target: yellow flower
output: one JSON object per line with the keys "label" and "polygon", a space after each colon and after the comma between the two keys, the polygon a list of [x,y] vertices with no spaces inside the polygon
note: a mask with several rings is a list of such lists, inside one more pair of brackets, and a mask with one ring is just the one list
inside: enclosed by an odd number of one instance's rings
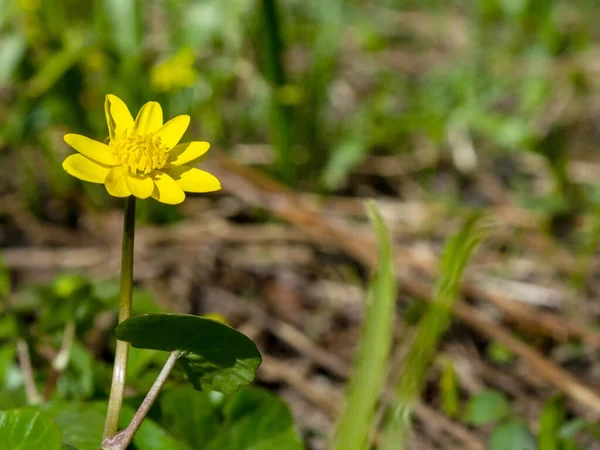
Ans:
{"label": "yellow flower", "polygon": [[156,102],[148,102],[143,106],[134,120],[124,102],[114,95],[106,95],[105,110],[109,133],[109,143],[105,144],[80,135],[68,134],[64,136],[64,141],[80,153],[65,158],[63,168],[71,175],[84,181],[104,184],[109,194],[116,197],[127,197],[131,195],[143,199],[151,196],[162,203],[173,204],[181,203],[185,198],[185,192],[207,192],[219,190],[221,186],[217,178],[207,172],[184,165],[204,154],[211,145],[207,142],[194,142],[177,145],[189,125],[190,118],[186,115],[177,116],[163,125],[162,107]]}

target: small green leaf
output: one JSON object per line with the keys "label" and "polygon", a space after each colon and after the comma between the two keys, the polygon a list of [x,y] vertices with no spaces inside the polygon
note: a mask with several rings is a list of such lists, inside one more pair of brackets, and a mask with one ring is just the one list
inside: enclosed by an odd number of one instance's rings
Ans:
{"label": "small green leaf", "polygon": [[241,390],[229,398],[223,412],[227,428],[216,434],[204,450],[238,450],[242,449],[263,450],[302,450],[303,446],[300,438],[294,427],[292,417],[285,403],[276,396],[264,390],[249,387]]}
{"label": "small green leaf", "polygon": [[261,362],[261,357],[255,345],[248,337],[228,326],[213,320],[192,315],[172,314],[151,314],[133,317],[119,324],[115,331],[119,340],[130,342],[134,347],[167,351],[179,351],[184,352],[178,362],[183,369],[195,389],[205,391],[213,390],[228,394],[234,392],[241,386],[251,383],[255,379],[257,369]]}
{"label": "small green leaf", "polygon": [[160,397],[160,407],[162,415],[161,423],[174,437],[186,441],[192,448],[202,448],[211,439],[220,432],[219,413],[208,393],[199,392],[188,386],[179,386],[169,391],[162,393]]}
{"label": "small green leaf", "polygon": [[510,410],[508,401],[505,396],[501,392],[490,390],[485,390],[471,397],[465,415],[465,421],[470,424],[476,426],[489,424],[503,419],[509,414]]}
{"label": "small green leaf", "polygon": [[62,441],[61,438],[61,432],[54,422],[44,413],[38,410],[30,409],[23,409],[0,412],[0,450],[60,450]]}
{"label": "small green leaf", "polygon": [[537,450],[536,440],[529,430],[525,422],[519,418],[515,418],[500,426],[494,430],[490,438],[489,450]]}

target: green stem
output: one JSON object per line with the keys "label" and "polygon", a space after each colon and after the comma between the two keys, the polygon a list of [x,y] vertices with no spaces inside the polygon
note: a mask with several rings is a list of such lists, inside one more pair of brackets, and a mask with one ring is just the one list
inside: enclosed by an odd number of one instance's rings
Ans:
{"label": "green stem", "polygon": [[164,386],[180,355],[180,352],[174,350],[170,355],[154,383],[126,429],[116,434],[105,439],[102,444],[102,450],[126,450],[132,440],[135,434],[139,429],[148,413],[158,396]]}
{"label": "green stem", "polygon": [[[133,258],[135,223],[135,197],[131,196],[127,199],[124,221],[122,249],[122,255],[120,289],[120,300],[119,323],[131,317],[133,278]],[[123,399],[129,347],[128,343],[117,340],[113,375],[104,432],[104,438],[111,436],[117,433],[119,420]]]}

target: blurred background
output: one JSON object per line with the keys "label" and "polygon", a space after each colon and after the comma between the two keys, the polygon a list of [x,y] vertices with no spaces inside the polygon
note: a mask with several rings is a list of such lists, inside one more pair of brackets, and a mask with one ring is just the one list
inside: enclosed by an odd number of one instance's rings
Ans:
{"label": "blurred background", "polygon": [[[3,289],[19,303],[41,304],[43,294],[30,295],[34,285],[50,286],[57,298],[84,286],[90,298],[109,298],[118,275],[122,201],[109,197],[102,186],[81,183],[61,170],[62,160],[73,151],[62,140],[64,133],[78,133],[103,141],[108,136],[102,104],[107,93],[119,95],[134,113],[148,100],[160,101],[166,118],[188,113],[193,121],[183,141],[208,140],[213,146],[202,166],[221,177],[223,192],[193,197],[175,209],[150,200],[139,202],[136,283],[164,309],[196,313],[220,312],[259,342],[266,358],[260,383],[281,394],[291,408],[308,448],[321,449],[336,418],[331,403],[342,394],[346,372],[330,361],[350,363],[359,333],[365,282],[369,272],[346,242],[306,230],[320,220],[338,224],[361,236],[369,234],[361,200],[375,197],[398,246],[400,272],[430,284],[444,238],[472,211],[493,216],[499,228],[470,266],[469,278],[480,290],[463,293],[480,311],[593,389],[600,389],[598,341],[580,330],[597,329],[600,317],[597,248],[600,232],[600,80],[600,6],[596,0],[347,0],[0,0],[0,234],[7,284]],[[416,418],[414,448],[481,448],[502,422],[519,416],[530,436],[540,432],[539,419],[550,397],[562,393],[508,347],[458,320],[450,329],[427,379],[424,401],[434,416]],[[588,408],[569,399],[561,407],[563,422],[571,426],[574,448],[597,448]],[[400,281],[398,337],[407,336],[422,312],[420,297]],[[553,325],[541,332],[533,324],[506,313],[510,308],[548,314]],[[467,412],[481,405],[496,412],[482,423]],[[559,333],[563,321],[581,332]],[[299,204],[319,213],[317,218],[304,214]],[[265,199],[264,192],[282,194]]]}

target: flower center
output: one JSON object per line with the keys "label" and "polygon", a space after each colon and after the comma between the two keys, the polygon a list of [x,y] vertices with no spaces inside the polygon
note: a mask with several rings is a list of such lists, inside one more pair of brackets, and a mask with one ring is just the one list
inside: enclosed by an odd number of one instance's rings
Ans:
{"label": "flower center", "polygon": [[132,174],[137,175],[148,174],[154,170],[163,168],[167,162],[168,154],[168,150],[159,137],[152,134],[141,136],[129,132],[125,132],[116,139],[110,141],[109,146],[117,162],[128,170]]}

